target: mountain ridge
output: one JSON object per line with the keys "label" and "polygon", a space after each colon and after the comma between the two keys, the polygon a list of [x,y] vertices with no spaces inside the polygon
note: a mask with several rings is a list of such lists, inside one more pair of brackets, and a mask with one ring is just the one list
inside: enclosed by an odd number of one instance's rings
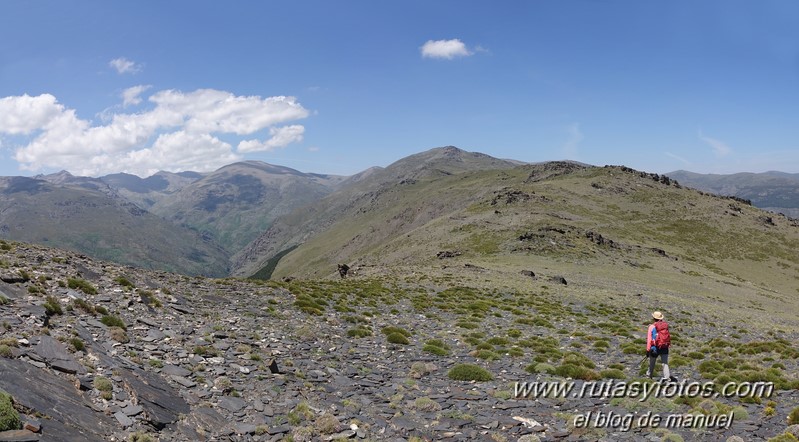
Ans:
{"label": "mountain ridge", "polygon": [[733,174],[700,174],[681,170],[668,174],[686,185],[705,191],[723,195],[731,195],[750,200],[753,205],[773,212],[782,213],[795,218],[799,218],[799,174],[771,171],[759,173],[742,172]]}

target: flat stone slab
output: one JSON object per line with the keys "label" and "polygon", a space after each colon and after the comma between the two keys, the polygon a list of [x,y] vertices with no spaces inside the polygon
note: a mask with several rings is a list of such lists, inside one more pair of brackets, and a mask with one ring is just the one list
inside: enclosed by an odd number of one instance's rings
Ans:
{"label": "flat stone slab", "polygon": [[148,422],[160,430],[167,425],[176,422],[179,414],[187,414],[190,410],[189,404],[161,377],[138,369],[132,370],[123,370],[119,373],[128,390],[135,394],[139,405],[143,408]]}
{"label": "flat stone slab", "polygon": [[178,366],[172,365],[165,365],[161,370],[162,374],[186,377],[190,376],[193,373],[189,370]]}
{"label": "flat stone slab", "polygon": [[222,408],[234,413],[246,407],[246,402],[239,398],[228,396],[224,396],[219,400],[218,405]]}
{"label": "flat stone slab", "polygon": [[182,386],[186,388],[190,388],[196,386],[195,382],[187,378],[180,376],[173,375],[172,374],[171,379]]}
{"label": "flat stone slab", "polygon": [[121,412],[130,417],[138,415],[142,413],[144,408],[138,405],[134,405],[130,404],[120,409]]}
{"label": "flat stone slab", "polygon": [[114,416],[119,423],[125,428],[130,426],[133,425],[134,421],[124,413],[122,411],[114,413]]}
{"label": "flat stone slab", "polygon": [[207,439],[207,434],[215,434],[230,422],[227,419],[214,409],[207,407],[201,407],[192,411],[179,425],[179,431],[192,440],[200,440]]}
{"label": "flat stone slab", "polygon": [[28,430],[10,430],[1,432],[0,433],[0,442],[35,442],[41,440],[39,435]]}
{"label": "flat stone slab", "polygon": [[27,408],[50,417],[42,422],[40,440],[45,441],[105,441],[118,427],[113,420],[101,412],[93,411],[90,403],[72,383],[55,375],[48,370],[38,368],[28,363],[19,360],[0,358],[0,388],[11,394],[15,401]]}
{"label": "flat stone slab", "polygon": [[86,373],[86,369],[74,359],[63,344],[55,339],[47,335],[42,335],[38,344],[33,347],[33,351],[45,361],[49,365],[55,369],[70,374],[82,374]]}

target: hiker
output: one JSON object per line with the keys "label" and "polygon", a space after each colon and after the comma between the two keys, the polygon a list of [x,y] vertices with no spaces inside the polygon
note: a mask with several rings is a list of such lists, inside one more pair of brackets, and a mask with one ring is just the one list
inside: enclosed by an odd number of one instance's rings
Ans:
{"label": "hiker", "polygon": [[649,326],[647,334],[647,354],[649,358],[649,367],[647,373],[648,378],[653,378],[655,365],[659,355],[663,366],[663,381],[672,380],[668,365],[668,356],[670,344],[670,334],[668,328],[668,324],[663,319],[663,315],[659,310],[652,313],[653,323]]}

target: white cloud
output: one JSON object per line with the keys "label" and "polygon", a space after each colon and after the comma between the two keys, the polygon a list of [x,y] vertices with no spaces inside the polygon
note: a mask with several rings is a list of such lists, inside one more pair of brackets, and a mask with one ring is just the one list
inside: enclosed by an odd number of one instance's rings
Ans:
{"label": "white cloud", "polygon": [[126,107],[132,105],[139,105],[142,101],[141,94],[152,87],[149,85],[138,85],[126,89],[122,92],[121,96],[123,99],[123,106]]}
{"label": "white cloud", "polygon": [[665,155],[677,160],[682,163],[687,167],[693,167],[692,163],[686,159],[670,152],[665,152]]}
{"label": "white cloud", "polygon": [[0,98],[0,131],[13,135],[20,134],[28,134],[35,130],[42,128],[49,122],[64,111],[63,105],[57,104],[55,96],[48,94],[44,94],[34,97],[29,96],[25,95]]}
{"label": "white cloud", "polygon": [[[135,113],[107,113],[108,120],[99,125],[78,118],[74,110],[66,108],[51,95],[45,94],[37,97],[15,96],[0,99],[0,134],[28,135],[27,144],[17,147],[14,156],[23,169],[37,171],[45,168],[64,169],[76,174],[93,176],[120,171],[147,176],[158,170],[179,171],[188,170],[209,171],[241,158],[228,143],[221,141],[215,134],[246,135],[269,129],[270,139],[246,146],[242,152],[278,148],[303,139],[304,127],[300,125],[274,127],[279,124],[307,117],[310,113],[292,97],[279,96],[263,98],[256,96],[237,96],[225,91],[202,89],[188,93],[173,90],[159,91],[149,97],[150,109]],[[147,87],[138,85],[123,92],[123,100],[133,104]]]}
{"label": "white cloud", "polygon": [[186,116],[185,126],[187,131],[206,132],[226,132],[240,135],[249,134],[278,123],[307,117],[309,113],[292,97],[279,96],[267,98],[236,96],[228,92],[209,89],[202,89],[187,94],[177,91],[169,90],[159,92],[150,97],[150,101],[156,103],[158,107],[166,112]]}
{"label": "white cloud", "polygon": [[163,165],[167,164],[176,170],[210,171],[218,168],[223,165],[242,160],[241,156],[233,153],[231,145],[220,140],[208,134],[200,134],[178,131],[158,136],[152,147],[128,152],[125,157],[129,164],[136,170],[144,171],[143,176],[148,176],[164,169]]}
{"label": "white cloud", "polygon": [[726,156],[732,152],[732,149],[728,145],[723,142],[716,139],[704,136],[700,130],[698,135],[700,139],[706,143],[712,148],[714,152],[717,157],[722,157]]}
{"label": "white cloud", "polygon": [[584,137],[579,127],[579,123],[572,123],[568,128],[568,137],[565,143],[561,146],[561,150],[565,157],[565,159],[574,160],[578,159],[578,147],[580,143],[584,138]]}
{"label": "white cloud", "polygon": [[268,151],[284,147],[291,143],[302,141],[305,128],[301,125],[291,125],[269,129],[271,138],[263,142],[256,140],[248,140],[240,142],[237,149],[239,153],[255,152],[262,151]]}
{"label": "white cloud", "polygon": [[134,62],[123,57],[122,57],[111,60],[108,65],[113,68],[120,74],[124,74],[128,73],[133,74],[140,72],[142,70],[142,66]]}
{"label": "white cloud", "polygon": [[420,49],[422,57],[447,59],[450,60],[457,57],[463,57],[472,55],[473,53],[469,51],[464,43],[458,39],[452,39],[450,40],[428,40]]}

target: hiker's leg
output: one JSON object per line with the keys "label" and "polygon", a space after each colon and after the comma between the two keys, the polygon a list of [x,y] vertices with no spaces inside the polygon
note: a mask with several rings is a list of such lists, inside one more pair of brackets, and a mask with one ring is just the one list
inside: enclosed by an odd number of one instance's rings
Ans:
{"label": "hiker's leg", "polygon": [[663,365],[663,377],[666,379],[670,379],[670,372],[668,364],[668,353],[663,353],[659,356],[661,356],[661,361]]}
{"label": "hiker's leg", "polygon": [[654,369],[657,358],[657,356],[654,356],[650,355],[649,358],[649,366],[647,374],[648,377],[651,378],[654,376]]}

